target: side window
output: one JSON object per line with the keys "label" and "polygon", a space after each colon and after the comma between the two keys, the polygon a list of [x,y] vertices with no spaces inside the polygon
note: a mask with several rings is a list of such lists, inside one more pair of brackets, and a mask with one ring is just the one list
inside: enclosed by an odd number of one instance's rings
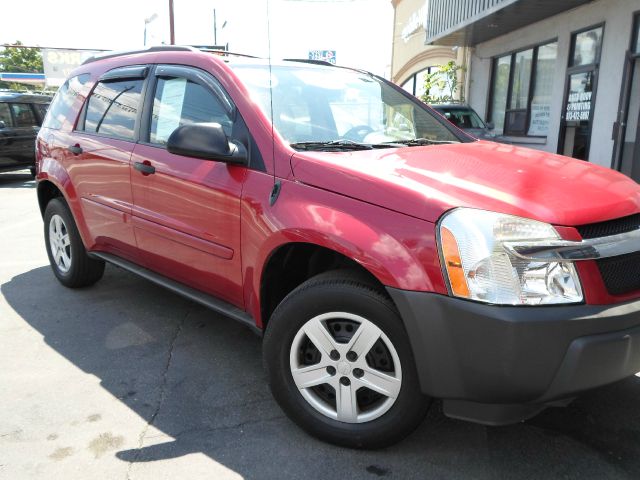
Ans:
{"label": "side window", "polygon": [[39,104],[32,104],[35,108],[39,115],[40,119],[44,119],[46,115],[49,105],[50,104],[43,104],[37,103]]}
{"label": "side window", "polygon": [[15,127],[32,127],[38,125],[33,111],[30,104],[18,103],[11,103],[10,105],[13,115],[15,122]]}
{"label": "side window", "polygon": [[91,94],[88,101],[84,125],[81,129],[89,133],[97,133],[118,138],[130,140],[134,138],[134,130],[137,113],[140,106],[143,79],[120,80],[99,82]]}
{"label": "side window", "polygon": [[0,121],[4,123],[6,128],[7,127],[11,127],[13,124],[11,115],[8,104],[6,103],[0,103]]}
{"label": "side window", "polygon": [[157,144],[165,144],[172,132],[180,126],[187,124],[213,122],[221,124],[226,134],[230,136],[233,122],[226,112],[218,98],[209,90],[201,85],[185,78],[177,77],[159,77],[156,85],[150,129],[150,143]]}
{"label": "side window", "polygon": [[[59,130],[71,112],[71,108],[76,98],[81,92],[82,87],[90,78],[90,74],[82,74],[68,79],[58,91],[49,108],[46,116],[43,122],[43,127]],[[74,122],[75,118],[70,121]]]}

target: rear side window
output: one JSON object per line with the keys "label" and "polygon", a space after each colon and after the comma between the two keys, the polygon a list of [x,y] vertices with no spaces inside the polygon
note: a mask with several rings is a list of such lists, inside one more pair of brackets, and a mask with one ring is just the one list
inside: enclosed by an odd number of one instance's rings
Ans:
{"label": "rear side window", "polygon": [[36,120],[35,115],[30,105],[31,104],[19,103],[11,103],[10,105],[15,121],[15,127],[31,127],[39,125]]}
{"label": "rear side window", "polygon": [[5,127],[11,127],[13,124],[11,115],[8,104],[6,103],[0,103],[0,121],[5,123]]}
{"label": "rear side window", "polygon": [[162,78],[158,78],[154,101],[150,132],[150,143],[159,144],[165,144],[173,131],[180,126],[192,123],[215,122],[221,125],[227,135],[231,135],[232,121],[219,100],[213,93],[201,85],[185,78]]}
{"label": "rear side window", "polygon": [[99,82],[89,98],[88,102],[83,130],[89,133],[98,133],[108,136],[130,140],[134,138],[134,131],[137,114],[140,107],[141,93],[144,80],[140,79],[123,80]]}
{"label": "rear side window", "polygon": [[[49,108],[43,123],[43,127],[54,129],[60,129],[67,118],[71,113],[71,110],[76,98],[81,92],[83,86],[90,78],[90,74],[82,74],[68,79],[58,91]],[[68,119],[72,122],[76,119]]]}

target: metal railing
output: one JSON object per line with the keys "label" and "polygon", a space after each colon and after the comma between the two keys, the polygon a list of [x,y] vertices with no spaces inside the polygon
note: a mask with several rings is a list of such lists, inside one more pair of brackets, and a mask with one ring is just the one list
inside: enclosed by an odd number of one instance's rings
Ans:
{"label": "metal railing", "polygon": [[430,0],[429,5],[426,24],[427,38],[427,43],[460,26],[470,23],[470,20],[480,18],[494,11],[514,2],[514,0]]}

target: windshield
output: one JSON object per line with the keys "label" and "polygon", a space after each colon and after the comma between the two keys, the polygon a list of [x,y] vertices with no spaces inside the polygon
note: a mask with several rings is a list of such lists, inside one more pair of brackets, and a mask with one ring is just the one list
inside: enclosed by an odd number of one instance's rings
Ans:
{"label": "windshield", "polygon": [[272,65],[272,75],[273,99],[269,94],[269,67],[262,65],[233,65],[234,69],[250,91],[253,98],[260,106],[268,118],[271,118],[271,100],[273,104],[274,127],[287,142],[296,145],[312,142],[361,142],[378,144],[421,139],[436,142],[459,142],[460,140],[423,107],[419,102],[403,94],[384,82],[368,74],[339,68],[308,65]]}
{"label": "windshield", "polygon": [[452,108],[450,109],[444,108],[439,108],[438,110],[452,123],[458,127],[464,129],[482,129],[486,128],[484,123],[473,109]]}

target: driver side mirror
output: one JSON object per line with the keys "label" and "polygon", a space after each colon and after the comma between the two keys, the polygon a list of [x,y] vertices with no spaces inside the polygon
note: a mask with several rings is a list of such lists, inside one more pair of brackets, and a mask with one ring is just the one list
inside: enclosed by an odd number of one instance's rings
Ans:
{"label": "driver side mirror", "polygon": [[4,121],[0,120],[0,129],[2,129],[6,128],[6,125]]}
{"label": "driver side mirror", "polygon": [[229,140],[220,124],[216,123],[197,123],[180,126],[172,132],[167,141],[167,151],[179,155],[223,162],[231,164],[244,165],[248,164],[248,156],[246,148],[242,144]]}
{"label": "driver side mirror", "polygon": [[492,130],[495,128],[495,124],[492,122],[485,122],[485,126],[486,124],[487,129]]}

